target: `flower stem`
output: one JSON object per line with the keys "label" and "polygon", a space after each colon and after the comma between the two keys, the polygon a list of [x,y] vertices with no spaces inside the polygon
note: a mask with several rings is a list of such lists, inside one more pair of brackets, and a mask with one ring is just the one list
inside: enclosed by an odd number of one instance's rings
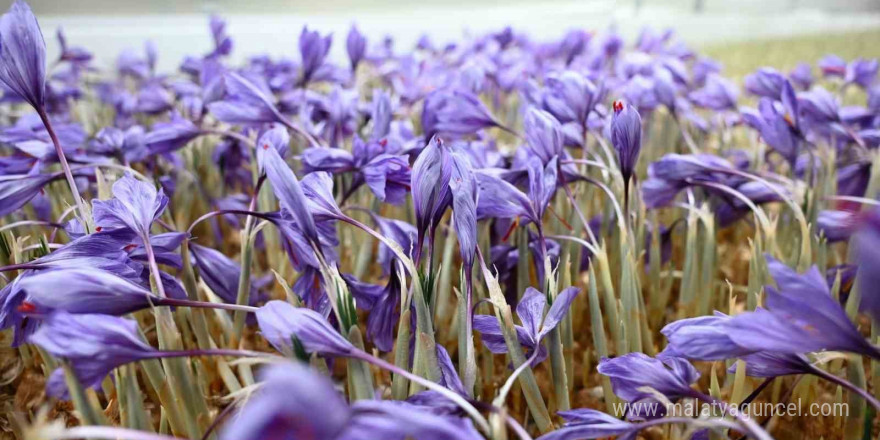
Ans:
{"label": "flower stem", "polygon": [[165,298],[158,301],[159,304],[169,306],[177,306],[197,308],[202,308],[228,310],[253,313],[257,311],[257,307],[235,304],[219,303],[190,300],[170,298]]}
{"label": "flower stem", "polygon": [[830,373],[817,367],[813,367],[811,373],[830,382],[834,383],[860,396],[861,397],[874,407],[877,412],[880,413],[880,400],[879,400],[866,390],[859,387],[847,380]]}
{"label": "flower stem", "polygon": [[57,155],[70,189],[80,215],[85,225],[87,214],[83,201],[76,184],[68,162],[59,140],[52,126],[48,116],[45,110],[41,108],[37,108],[37,112],[47,131],[54,145],[55,149]]}

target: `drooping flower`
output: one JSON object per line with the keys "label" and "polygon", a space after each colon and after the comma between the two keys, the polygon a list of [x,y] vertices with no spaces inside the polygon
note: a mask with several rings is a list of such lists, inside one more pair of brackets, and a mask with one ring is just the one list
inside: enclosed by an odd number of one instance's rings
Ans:
{"label": "drooping flower", "polygon": [[669,342],[664,351],[659,354],[657,358],[680,357],[695,360],[721,360],[744,356],[754,351],[740,346],[728,335],[731,317],[716,311],[714,316],[710,316],[682,319],[666,325],[661,331]]}
{"label": "drooping flower", "polygon": [[69,313],[81,314],[86,313],[95,313],[111,315],[121,315],[146,308],[159,303],[161,299],[152,294],[149,289],[105,270],[95,269],[91,267],[72,267],[53,270],[46,270],[23,278],[20,283],[20,288],[27,294],[26,300],[42,313],[51,310],[62,310]]}
{"label": "drooping flower", "polygon": [[[699,372],[686,360],[676,357],[667,357],[661,360],[638,352],[633,352],[614,358],[603,358],[596,369],[602,374],[609,377],[614,392],[617,396],[631,404],[639,402],[657,402],[657,397],[648,390],[653,390],[663,395],[669,400],[673,402],[681,398],[692,396],[694,391],[690,387],[700,376]],[[631,419],[638,419],[662,416],[665,412],[665,405],[659,405],[663,410],[655,414],[637,413],[638,409],[645,406],[629,405],[627,417]]]}
{"label": "drooping flower", "polygon": [[617,153],[619,167],[625,182],[628,183],[635,170],[641,148],[641,118],[637,110],[633,107],[618,101],[614,103],[614,114],[611,125],[611,135],[612,143]]}
{"label": "drooping flower", "polygon": [[602,98],[603,90],[582,74],[571,70],[566,70],[558,73],[548,74],[546,81],[547,92],[543,96],[542,108],[552,114],[560,123],[576,122],[582,129],[586,127],[589,115]]}
{"label": "drooping flower", "polygon": [[[546,349],[541,343],[544,337],[552,331],[564,317],[570,307],[572,302],[579,292],[578,287],[569,287],[560,292],[545,315],[544,311],[547,307],[547,296],[536,289],[529,286],[516,308],[516,313],[523,325],[515,325],[517,337],[521,345],[527,349],[526,357],[536,355],[533,365],[537,365],[545,359],[547,355]],[[481,338],[485,346],[493,353],[507,353],[508,349],[504,339],[501,325],[496,317],[488,315],[474,315],[474,329],[481,333]]]}
{"label": "drooping flower", "polygon": [[294,353],[293,337],[300,343],[307,352],[321,355],[340,356],[346,356],[355,350],[354,346],[334,329],[321,314],[306,308],[297,308],[285,302],[274,300],[259,308],[256,315],[261,333],[277,351],[289,355]]}
{"label": "drooping flower", "polygon": [[803,274],[799,274],[782,263],[768,257],[768,270],[779,288],[766,287],[766,302],[768,308],[740,314],[734,317],[728,325],[730,338],[738,345],[749,350],[796,354],[827,350],[847,351],[880,359],[880,350],[868,342],[861,334],[838,302],[832,297],[825,278],[815,266]]}
{"label": "drooping flower", "polygon": [[[200,277],[211,290],[215,294],[227,303],[236,303],[239,280],[241,275],[241,266],[217,250],[193,243],[189,243],[189,248],[199,270]],[[250,298],[252,302],[255,298],[256,287],[250,282]]]}
{"label": "drooping flower", "polygon": [[857,228],[857,217],[855,213],[851,211],[841,210],[823,210],[818,213],[816,225],[819,231],[825,236],[829,243],[848,240]]}
{"label": "drooping flower", "polygon": [[17,0],[12,3],[9,10],[0,18],[0,81],[8,89],[12,91],[38,110],[43,107],[45,96],[46,68],[46,46],[37,20],[27,3],[21,0]]}
{"label": "drooping flower", "polygon": [[21,208],[41,192],[45,186],[51,182],[60,178],[61,174],[37,174],[33,175],[6,175],[0,176],[0,217],[5,216],[14,212]]}
{"label": "drooping flower", "polygon": [[[138,327],[135,321],[107,315],[93,314],[74,315],[63,312],[55,312],[47,317],[40,328],[27,341],[39,346],[54,356],[69,362],[75,375],[83,386],[99,389],[104,378],[115,368],[128,363],[153,357],[158,352],[140,338]],[[47,384],[47,393],[56,397],[66,397],[67,391],[63,376],[63,370],[59,367],[51,375]]]}

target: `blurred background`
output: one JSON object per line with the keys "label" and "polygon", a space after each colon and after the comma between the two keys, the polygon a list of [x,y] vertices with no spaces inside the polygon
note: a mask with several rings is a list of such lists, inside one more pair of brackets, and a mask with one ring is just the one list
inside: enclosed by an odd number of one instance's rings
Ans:
{"label": "blurred background", "polygon": [[[439,44],[510,26],[543,40],[558,37],[571,28],[603,29],[613,25],[631,42],[644,25],[659,29],[674,28],[684,41],[744,71],[767,63],[782,68],[801,60],[811,61],[828,52],[836,52],[845,58],[880,55],[880,0],[511,0],[501,1],[479,0],[370,0],[324,0],[318,1],[268,0],[244,1],[232,0],[73,0],[28,0],[43,26],[51,57],[58,51],[54,31],[62,25],[71,44],[84,46],[95,52],[98,66],[111,66],[120,50],[141,47],[148,38],[159,48],[159,69],[165,71],[175,70],[185,55],[206,53],[212,45],[207,26],[209,14],[217,13],[228,19],[228,31],[234,41],[233,61],[261,52],[277,56],[297,57],[296,41],[303,24],[335,35],[332,57],[344,57],[344,37],[353,22],[374,42],[386,34],[394,37],[397,50],[410,50],[423,33]],[[1,0],[4,11],[12,0]]]}

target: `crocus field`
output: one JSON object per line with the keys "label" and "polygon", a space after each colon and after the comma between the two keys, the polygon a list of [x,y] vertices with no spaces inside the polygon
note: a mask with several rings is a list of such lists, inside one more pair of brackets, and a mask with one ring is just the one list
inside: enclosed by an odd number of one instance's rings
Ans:
{"label": "crocus field", "polygon": [[[120,53],[114,70],[94,67],[90,51],[57,33],[61,55],[47,60],[44,36],[28,4],[16,0],[0,20],[0,323],[1,328],[0,437],[34,439],[543,439],[877,439],[880,428],[880,128],[878,60],[829,55],[782,70],[770,66],[728,77],[720,63],[689,48],[672,33],[645,29],[635,41],[626,41],[612,29],[570,31],[557,41],[537,41],[510,28],[441,46],[424,37],[412,50],[395,47],[393,40],[352,30],[340,37],[304,27],[288,59],[257,55],[262,48],[235,46],[221,17],[210,18],[213,51],[185,58],[176,72],[157,72],[154,46]],[[336,63],[328,54],[332,44],[344,45],[347,59]],[[254,55],[241,64],[229,61],[232,51]]]}

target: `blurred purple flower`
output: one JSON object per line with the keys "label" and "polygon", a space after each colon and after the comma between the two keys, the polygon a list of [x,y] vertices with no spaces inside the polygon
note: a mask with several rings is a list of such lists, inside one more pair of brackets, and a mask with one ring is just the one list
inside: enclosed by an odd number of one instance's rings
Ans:
{"label": "blurred purple flower", "polygon": [[355,25],[352,25],[348,33],[346,41],[346,49],[351,65],[352,70],[356,69],[358,64],[363,60],[366,53],[367,42],[366,37],[362,34],[360,32]]}
{"label": "blurred purple flower", "polygon": [[37,20],[27,3],[21,0],[17,0],[12,3],[9,10],[0,18],[0,81],[3,85],[26,101],[34,108],[38,110],[42,109],[45,97],[46,68],[46,46]]}
{"label": "blurred purple flower", "polygon": [[[329,379],[301,364],[291,363],[281,363],[267,368],[260,376],[261,385],[252,398],[239,413],[234,423],[228,424],[219,437],[223,440],[251,438],[274,439],[301,438],[317,438],[331,440],[370,438],[414,438],[434,440],[449,439],[460,439],[473,440],[480,438],[469,422],[455,418],[434,414],[426,408],[399,401],[386,401],[364,400],[347,404]],[[292,403],[290,396],[298,396]]]}
{"label": "blurred purple flower", "polygon": [[862,222],[856,241],[857,249],[857,259],[859,266],[858,284],[861,297],[860,310],[864,311],[876,321],[880,321],[880,290],[876,287],[880,285],[880,257],[877,256],[880,251],[880,208],[875,207],[867,214]]}
{"label": "blurred purple flower", "polygon": [[171,115],[171,120],[167,122],[159,122],[153,125],[151,129],[144,137],[143,141],[147,149],[153,154],[163,154],[175,151],[185,146],[191,141],[201,135],[201,131],[192,122],[173,111]]}
{"label": "blurred purple flower", "polygon": [[42,191],[47,184],[62,177],[60,173],[52,174],[18,175],[4,175],[0,176],[0,217],[10,214],[18,210]]}
{"label": "blurred purple flower", "polygon": [[789,74],[789,79],[801,89],[805,90],[810,88],[814,81],[811,65],[805,62],[801,62]]}
{"label": "blurred purple flower", "polygon": [[752,94],[760,97],[764,97],[776,100],[780,100],[783,86],[786,80],[784,76],[780,72],[773,68],[767,67],[763,67],[753,73],[746,76],[744,80],[744,86],[747,91]]}

